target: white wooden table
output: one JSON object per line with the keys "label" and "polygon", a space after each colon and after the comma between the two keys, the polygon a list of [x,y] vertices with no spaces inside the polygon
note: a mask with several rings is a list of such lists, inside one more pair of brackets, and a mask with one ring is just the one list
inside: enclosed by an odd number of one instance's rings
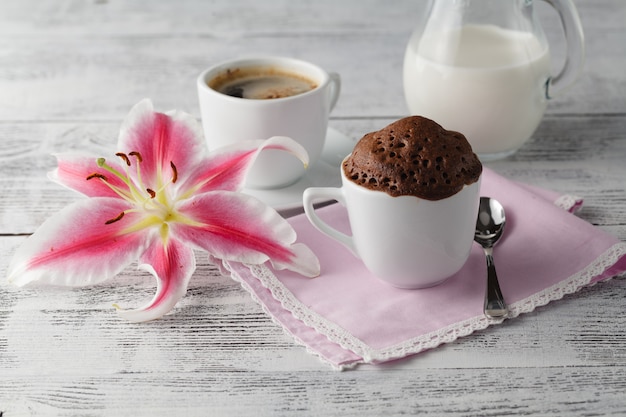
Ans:
{"label": "white wooden table", "polygon": [[[293,343],[240,286],[201,258],[187,295],[171,315],[147,324],[131,324],[117,317],[110,304],[136,305],[152,296],[152,279],[132,269],[101,286],[78,289],[17,289],[0,283],[0,416],[5,417],[37,415],[168,416],[392,415],[409,414],[460,415],[626,415],[626,280],[619,278],[591,287],[529,314],[412,358],[383,366],[364,366],[338,373]],[[4,277],[13,250],[50,215],[79,197],[46,180],[45,173],[55,166],[50,153],[70,149],[96,150],[114,145],[121,121],[134,103],[149,96],[159,110],[180,109],[199,116],[194,79],[204,67],[228,58],[259,52],[304,58],[343,75],[343,91],[330,125],[355,139],[407,114],[402,94],[401,70],[404,48],[424,1],[329,0],[305,1],[99,0],[67,1],[3,0],[0,4],[0,273]],[[566,94],[552,102],[534,138],[513,157],[486,165],[510,178],[585,197],[586,204],[579,216],[625,241],[626,230],[626,3],[621,0],[577,0],[587,40],[587,65],[580,81]],[[536,5],[554,49],[564,44],[556,16],[543,4]],[[556,66],[564,54],[555,53]]]}

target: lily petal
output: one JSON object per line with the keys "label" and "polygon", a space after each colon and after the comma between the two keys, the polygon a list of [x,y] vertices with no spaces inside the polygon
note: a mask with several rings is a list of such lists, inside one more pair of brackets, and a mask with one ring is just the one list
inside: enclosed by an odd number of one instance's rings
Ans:
{"label": "lily petal", "polygon": [[236,261],[249,264],[261,264],[269,260],[276,269],[288,269],[310,277],[319,275],[320,270],[319,261],[309,248],[301,244],[295,244],[296,234],[291,225],[274,210],[255,198],[244,194],[226,191],[214,191],[199,195],[186,201],[178,207],[180,213],[187,217],[190,221],[172,224],[172,231],[182,242],[189,242],[207,251],[216,258]]}
{"label": "lily petal", "polygon": [[192,250],[174,239],[169,239],[165,246],[161,240],[157,238],[141,258],[139,268],[148,271],[157,279],[157,291],[153,299],[143,307],[132,310],[123,310],[118,307],[118,314],[129,321],[138,322],[150,321],[161,317],[173,309],[176,304],[185,294],[190,280],[195,269],[195,256]]}
{"label": "lily petal", "polygon": [[265,140],[258,140],[244,141],[234,145],[224,147],[211,152],[208,157],[187,180],[189,184],[194,186],[193,191],[199,193],[214,190],[239,191],[243,186],[247,173],[261,151],[273,149],[289,152],[301,160],[306,167],[309,162],[308,154],[304,147],[291,138],[280,136],[276,136]]}
{"label": "lily petal", "polygon": [[142,160],[141,164],[142,176],[147,186],[157,188],[162,185],[160,181],[167,181],[177,174],[172,171],[171,162],[175,165],[178,173],[186,174],[192,171],[206,155],[207,149],[199,123],[191,115],[179,111],[167,113],[155,112],[151,100],[145,99],[134,106],[129,113],[122,125],[118,142],[118,149],[124,153],[139,152]]}
{"label": "lily petal", "polygon": [[[96,165],[97,157],[85,154],[69,153],[55,154],[58,162],[58,167],[54,170],[48,173],[48,178],[66,187],[79,192],[90,197],[112,197],[117,198],[118,196],[114,191],[101,180],[96,178],[87,181],[87,177],[93,174],[100,174],[107,178],[107,182],[113,186],[126,190],[126,186],[119,178]],[[106,162],[111,166],[121,172],[123,172],[123,168],[114,160]]]}
{"label": "lily petal", "polygon": [[8,269],[8,281],[20,286],[33,282],[56,285],[79,286],[95,284],[107,280],[120,272],[147,248],[147,231],[125,233],[124,228],[138,219],[139,215],[135,213],[128,213],[123,220],[110,224],[104,224],[109,220],[115,218],[129,206],[122,200],[100,197],[81,200],[65,208],[44,222],[41,227],[16,250]]}

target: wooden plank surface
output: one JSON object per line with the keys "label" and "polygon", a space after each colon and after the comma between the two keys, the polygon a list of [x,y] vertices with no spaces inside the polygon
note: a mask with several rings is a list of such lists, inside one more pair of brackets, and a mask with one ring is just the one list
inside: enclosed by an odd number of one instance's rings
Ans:
{"label": "wooden plank surface", "polygon": [[[342,415],[440,415],[463,416],[510,415],[626,415],[626,279],[620,278],[593,286],[524,316],[406,360],[342,372],[334,371],[291,341],[237,283],[223,276],[198,252],[198,267],[188,292],[172,314],[152,323],[132,324],[119,319],[111,305],[138,306],[154,294],[152,279],[132,266],[109,283],[80,289],[13,288],[0,279],[0,414],[4,417],[24,416],[199,415],[223,416]],[[113,147],[121,121],[132,105],[144,97],[151,97],[159,109],[179,108],[198,116],[195,77],[205,67],[219,60],[259,52],[302,57],[343,75],[343,93],[330,124],[355,140],[407,113],[402,95],[401,70],[404,48],[425,1],[270,1],[262,3],[247,1],[50,1],[25,0],[0,2],[0,276],[4,277],[13,250],[50,215],[79,197],[48,181],[45,173],[56,165],[52,153],[69,149],[103,151]],[[587,39],[587,64],[579,83],[549,104],[548,113],[533,138],[512,158],[486,164],[509,178],[585,197],[586,204],[579,216],[626,241],[626,5],[622,0],[577,0]],[[555,15],[545,4],[538,2],[539,15],[554,46],[555,66],[562,57],[562,38]]]}
{"label": "wooden plank surface", "polygon": [[[0,37],[0,56],[3,64],[0,68],[0,120],[58,120],[97,119],[120,120],[135,102],[144,97],[152,97],[159,108],[179,108],[198,115],[195,78],[206,66],[232,57],[253,54],[280,54],[308,59],[328,69],[340,72],[344,80],[343,93],[334,113],[335,117],[354,117],[401,116],[407,113],[402,93],[401,74],[404,49],[420,12],[419,2],[405,1],[394,7],[387,7],[383,1],[357,7],[333,6],[336,2],[287,8],[273,2],[257,11],[256,21],[246,2],[184,2],[180,8],[169,5],[154,6],[152,1],[142,6],[115,2],[71,2],[47,3],[45,8],[33,0],[18,3],[21,9],[36,11],[27,17],[10,9],[2,14],[4,35]],[[590,19],[587,34],[587,63],[579,81],[567,93],[550,102],[549,113],[626,113],[626,98],[619,92],[626,82],[626,51],[623,3],[609,2],[605,7],[592,1],[580,1],[581,18],[585,24]],[[546,32],[552,40],[556,67],[560,62],[564,48],[555,16],[544,5],[542,15]],[[202,25],[203,17],[212,24]]]}

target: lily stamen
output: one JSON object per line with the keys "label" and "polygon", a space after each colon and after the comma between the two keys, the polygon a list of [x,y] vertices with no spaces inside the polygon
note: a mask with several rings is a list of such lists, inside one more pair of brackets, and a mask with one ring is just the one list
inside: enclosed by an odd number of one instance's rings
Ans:
{"label": "lily stamen", "polygon": [[140,153],[136,151],[132,151],[128,154],[131,156],[134,156],[137,160],[137,162],[141,163],[143,161],[142,157]]}
{"label": "lily stamen", "polygon": [[127,155],[121,152],[117,153],[115,155],[121,158],[126,164],[126,165],[130,167],[131,165],[130,159],[129,159]]}
{"label": "lily stamen", "polygon": [[86,177],[86,180],[90,180],[94,178],[98,178],[106,182],[107,182],[107,178],[103,174],[97,173],[93,173]]}
{"label": "lily stamen", "polygon": [[170,165],[172,169],[173,172],[172,183],[176,183],[178,176],[177,168],[176,167],[172,161],[170,161]]}
{"label": "lily stamen", "polygon": [[108,225],[116,222],[120,220],[124,217],[125,213],[126,212],[121,212],[117,217],[110,219],[105,222],[105,225]]}
{"label": "lily stamen", "polygon": [[137,180],[140,185],[143,184],[142,180],[140,164],[144,161],[140,153],[136,151],[131,151],[128,156],[133,156],[136,160],[136,172]]}
{"label": "lily stamen", "polygon": [[149,188],[146,189],[146,190],[150,196],[151,199],[154,199],[156,196],[156,192],[153,190]]}
{"label": "lily stamen", "polygon": [[88,181],[97,178],[99,179],[105,184],[113,191],[119,196],[124,199],[129,200],[133,197],[126,192],[118,187],[111,184],[106,176],[100,173],[93,173],[86,177],[87,182]]}
{"label": "lily stamen", "polygon": [[97,158],[97,165],[107,171],[111,173],[121,180],[128,188],[128,192],[120,189],[112,185],[108,182],[105,183],[119,195],[125,199],[131,201],[138,201],[142,199],[143,192],[139,189],[137,187],[130,177],[126,171],[125,175],[113,167],[106,163],[106,158]]}

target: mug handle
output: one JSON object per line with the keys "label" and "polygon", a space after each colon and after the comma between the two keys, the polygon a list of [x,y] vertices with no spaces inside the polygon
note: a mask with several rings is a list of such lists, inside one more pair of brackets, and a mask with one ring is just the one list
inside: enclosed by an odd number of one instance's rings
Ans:
{"label": "mug handle", "polygon": [[576,79],[584,63],[585,52],[584,35],[579,15],[575,6],[572,0],[544,0],[558,12],[563,27],[567,45],[567,52],[564,65],[560,72],[555,76],[550,78],[546,84],[546,98],[550,99],[554,97],[571,85]]}
{"label": "mug handle", "polygon": [[329,73],[330,95],[330,101],[329,112],[333,110],[339,98],[341,90],[341,79],[339,74],[334,72]]}
{"label": "mug handle", "polygon": [[342,188],[326,187],[312,187],[305,190],[303,194],[303,205],[305,213],[308,219],[314,227],[323,233],[347,247],[358,258],[358,254],[352,237],[338,231],[330,226],[318,216],[313,205],[314,201],[319,199],[328,200],[335,200],[345,206],[345,197]]}

